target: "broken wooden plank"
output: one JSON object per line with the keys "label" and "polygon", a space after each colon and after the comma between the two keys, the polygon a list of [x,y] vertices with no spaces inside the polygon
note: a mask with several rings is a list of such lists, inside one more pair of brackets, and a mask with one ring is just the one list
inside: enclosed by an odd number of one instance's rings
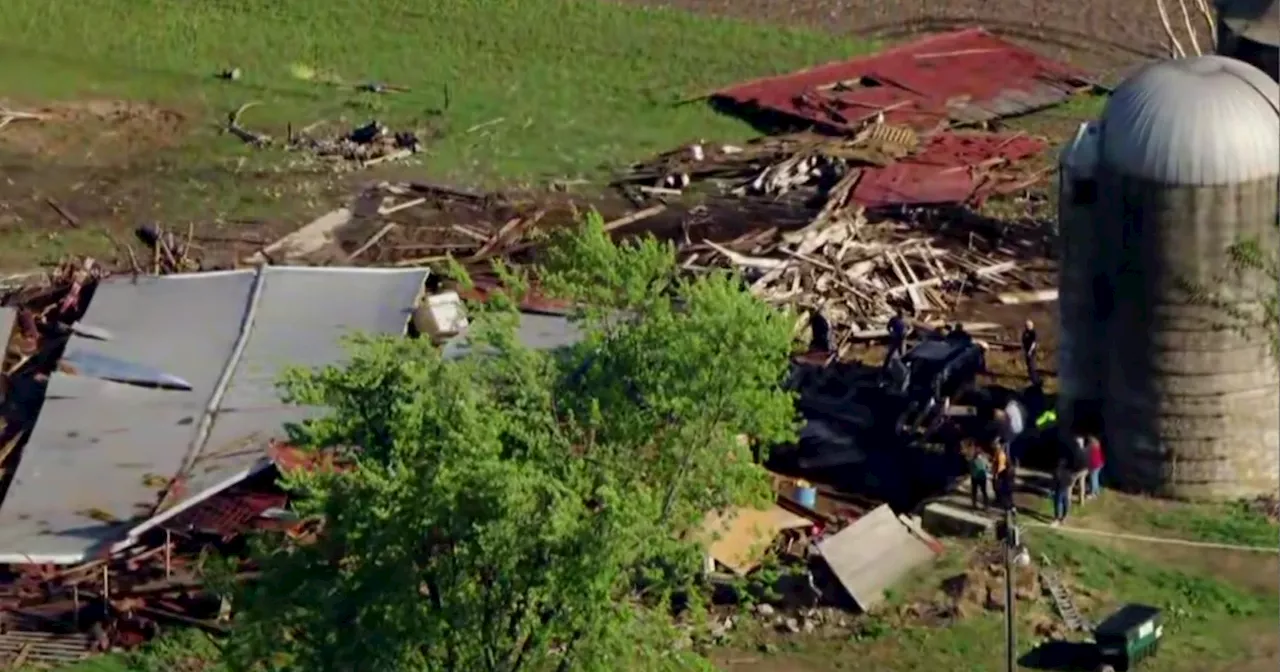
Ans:
{"label": "broken wooden plank", "polygon": [[323,215],[297,230],[274,242],[247,259],[246,263],[255,264],[267,263],[272,260],[290,260],[304,258],[321,250],[336,239],[336,234],[353,220],[352,211],[346,208],[339,208]]}
{"label": "broken wooden plank", "polygon": [[1018,305],[1036,303],[1041,303],[1057,301],[1059,297],[1058,289],[1047,289],[1030,291],[1001,293],[997,295],[997,300],[1004,305]]}

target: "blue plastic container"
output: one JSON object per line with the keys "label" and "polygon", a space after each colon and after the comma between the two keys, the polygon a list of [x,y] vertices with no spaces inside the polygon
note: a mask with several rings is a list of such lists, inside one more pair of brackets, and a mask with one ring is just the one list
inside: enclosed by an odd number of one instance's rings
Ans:
{"label": "blue plastic container", "polygon": [[795,485],[794,496],[795,500],[802,505],[811,509],[816,509],[817,491],[815,487],[804,481],[798,481]]}

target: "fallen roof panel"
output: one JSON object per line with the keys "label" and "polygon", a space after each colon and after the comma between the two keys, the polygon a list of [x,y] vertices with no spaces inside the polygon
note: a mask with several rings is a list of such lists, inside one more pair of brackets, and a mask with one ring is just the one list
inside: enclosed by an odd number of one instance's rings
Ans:
{"label": "fallen roof panel", "polygon": [[191,385],[194,396],[202,396],[200,404],[209,398],[235,345],[254,282],[254,271],[248,270],[106,281],[95,289],[84,321],[110,331],[115,336],[110,342],[75,336],[68,342],[67,351],[84,350],[153,367],[179,375]]}
{"label": "fallen roof panel", "polygon": [[[108,343],[72,338],[73,346],[163,368],[192,382],[192,391],[157,390],[62,374],[52,375],[46,402],[0,509],[0,562],[75,563],[133,537],[269,464],[265,445],[288,422],[300,421],[317,411],[280,403],[274,384],[281,369],[287,365],[320,366],[341,361],[340,336],[355,331],[403,334],[427,272],[411,269],[266,268],[258,281],[254,271],[175,276],[103,283],[95,293],[86,320],[109,329],[116,337]],[[163,513],[154,516],[160,487],[177,480]],[[202,423],[208,409],[216,411]]]}
{"label": "fallen roof panel", "polygon": [[749,109],[764,110],[839,131],[851,130],[883,113],[886,122],[928,131],[959,123],[972,123],[1029,112],[1056,104],[1092,84],[1084,71],[1044,58],[1031,51],[1001,39],[978,27],[923,38],[867,57],[832,63],[790,74],[753,80],[717,92],[712,99]]}
{"label": "fallen roof panel", "polygon": [[906,527],[887,505],[881,505],[836,534],[818,543],[818,550],[841,584],[860,609],[867,612],[883,600],[885,590],[891,587],[912,570],[932,560],[935,556],[934,551]]}
{"label": "fallen roof panel", "polygon": [[148,516],[162,486],[181,468],[200,405],[166,405],[77,397],[47,402],[21,457],[14,480],[0,509],[0,562],[61,563],[77,562],[121,538],[135,520]]}
{"label": "fallen roof panel", "polygon": [[[568,317],[548,314],[522,312],[519,317],[519,323],[517,329],[517,338],[522,345],[537,350],[554,350],[576,344],[582,340],[583,332]],[[454,359],[465,356],[470,350],[470,345],[465,332],[446,342],[442,349],[442,358],[447,359]]]}
{"label": "fallen roof panel", "polygon": [[1038,179],[1039,175],[1007,175],[991,171],[990,167],[1026,159],[1042,152],[1048,146],[1042,139],[1027,136],[948,132],[937,134],[929,138],[919,154],[882,167],[864,169],[852,193],[852,200],[868,208],[935,205],[979,202],[990,195],[1025,189],[1029,179]]}

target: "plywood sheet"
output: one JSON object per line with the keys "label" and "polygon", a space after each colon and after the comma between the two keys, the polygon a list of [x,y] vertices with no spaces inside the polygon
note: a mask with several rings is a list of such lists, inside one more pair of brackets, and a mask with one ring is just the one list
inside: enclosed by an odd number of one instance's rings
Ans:
{"label": "plywood sheet", "polygon": [[782,530],[804,528],[814,525],[811,521],[772,504],[768,509],[739,508],[722,515],[713,513],[708,515],[704,523],[703,531],[711,541],[709,547],[711,557],[737,574],[744,575],[759,566],[765,550]]}

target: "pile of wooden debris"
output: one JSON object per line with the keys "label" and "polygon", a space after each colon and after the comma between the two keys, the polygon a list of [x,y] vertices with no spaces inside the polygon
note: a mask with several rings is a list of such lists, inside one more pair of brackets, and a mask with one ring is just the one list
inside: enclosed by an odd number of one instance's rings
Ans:
{"label": "pile of wooden debris", "polygon": [[916,151],[920,145],[920,138],[909,128],[875,123],[853,137],[838,137],[809,133],[765,137],[741,146],[696,143],[659,155],[652,160],[635,166],[618,184],[635,187],[638,192],[650,195],[676,195],[695,182],[714,181],[736,195],[780,196],[807,187],[829,186],[842,180],[851,181],[860,166],[885,166]]}
{"label": "pile of wooden debris", "polygon": [[693,184],[708,183],[721,193],[737,196],[802,197],[820,205],[831,192],[870,208],[935,206],[978,203],[989,195],[1021,191],[1044,179],[1046,168],[1024,168],[1018,163],[1045,150],[1044,140],[1021,135],[937,133],[923,137],[911,128],[876,122],[849,136],[831,136],[807,133],[765,137],[740,146],[697,143],[660,155],[651,161],[633,166],[628,174],[613,183],[638,202],[647,197],[661,198],[680,195]]}
{"label": "pile of wooden debris", "polygon": [[317,122],[295,132],[291,127],[283,144],[269,135],[248,129],[240,123],[240,118],[247,109],[257,104],[248,102],[229,115],[226,130],[248,144],[258,147],[270,147],[277,146],[292,151],[305,152],[312,156],[332,161],[335,165],[361,168],[385,162],[405,159],[421,150],[421,143],[417,133],[408,131],[394,132],[386,126],[375,120],[345,132],[325,137],[316,136],[316,132],[325,122]]}
{"label": "pile of wooden debris", "polygon": [[819,310],[833,326],[833,341],[883,336],[883,328],[898,306],[919,319],[945,319],[962,296],[979,289],[999,287],[1014,282],[1030,283],[1016,274],[1019,265],[1010,252],[999,248],[985,252],[925,233],[908,223],[890,220],[871,224],[860,207],[826,209],[805,229],[784,233],[770,227],[723,243],[708,241],[682,247],[682,262],[687,270],[727,267],[741,269],[751,282],[751,290],[768,303]]}

